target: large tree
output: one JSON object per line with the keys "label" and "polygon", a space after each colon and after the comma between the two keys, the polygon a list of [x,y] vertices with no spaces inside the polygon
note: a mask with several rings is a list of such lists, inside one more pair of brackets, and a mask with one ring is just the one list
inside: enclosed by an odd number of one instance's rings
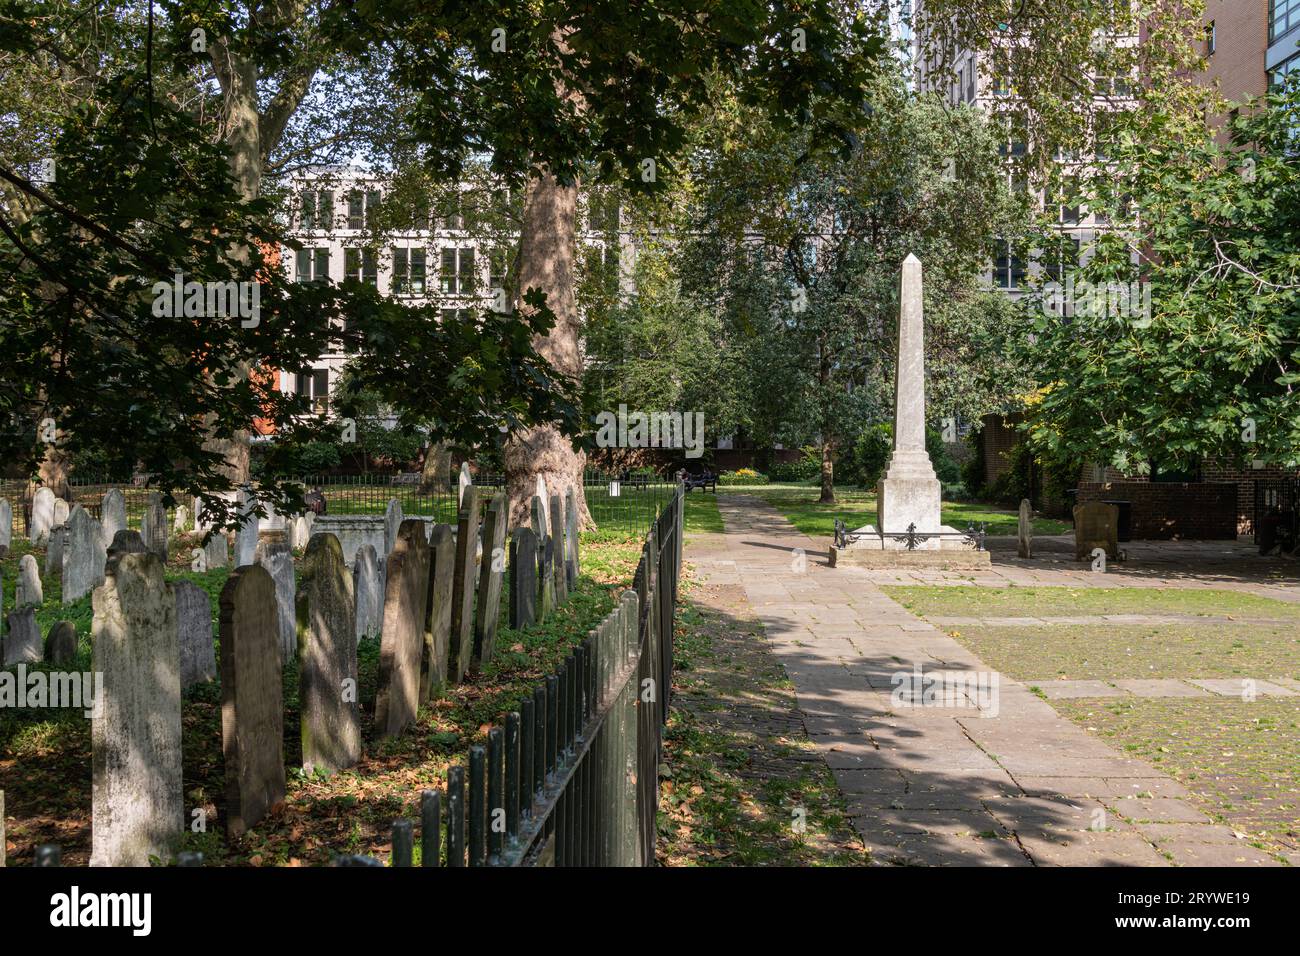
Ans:
{"label": "large tree", "polygon": [[1237,462],[1259,460],[1291,468],[1300,465],[1300,175],[1295,156],[1295,131],[1300,120],[1300,80],[1242,108],[1227,127],[1228,139],[1151,90],[1145,108],[1123,117],[1110,150],[1111,174],[1087,200],[1122,226],[1097,239],[1093,253],[1064,292],[1044,297],[1032,356],[1042,369],[1042,388],[1032,410],[1030,436],[1041,451],[1115,466],[1126,473],[1187,469],[1206,456]]}

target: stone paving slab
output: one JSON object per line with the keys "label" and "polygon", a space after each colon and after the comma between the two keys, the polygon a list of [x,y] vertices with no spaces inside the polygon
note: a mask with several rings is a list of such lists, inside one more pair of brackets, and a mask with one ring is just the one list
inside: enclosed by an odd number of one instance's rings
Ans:
{"label": "stone paving slab", "polygon": [[[891,571],[827,567],[819,544],[800,534],[782,515],[755,499],[720,494],[718,504],[727,533],[690,541],[688,556],[703,577],[739,580],[775,654],[791,678],[809,739],[832,770],[856,828],[877,861],[929,865],[1171,865],[1193,855],[1231,857],[1240,865],[1257,863],[1226,827],[1200,820],[1183,786],[1145,763],[1117,751],[1063,717],[1024,684],[999,676],[997,706],[982,712],[971,706],[909,706],[894,677],[921,670],[993,674],[988,665],[929,621],[920,620],[879,590],[877,583],[1007,586],[1011,584],[1159,587],[1196,585],[1126,568],[1102,576],[1050,561],[1036,566],[1000,565],[979,572]],[[1122,697],[1162,691],[1174,696],[1215,692],[1192,682],[1046,681],[1036,682],[1045,695]],[[1240,590],[1281,590],[1266,581],[1237,581]],[[791,562],[793,549],[803,549],[806,563]],[[1032,619],[1032,623],[1072,623],[1074,619]],[[1205,586],[1224,586],[1215,574]]]}
{"label": "stone paving slab", "polygon": [[1126,697],[1126,692],[1103,680],[1044,680],[1026,682],[1032,686],[1037,686],[1047,699],[1101,698],[1106,697]]}
{"label": "stone paving slab", "polygon": [[[1231,679],[1192,679],[1190,683],[1219,696],[1241,698],[1250,688],[1240,677]],[[1253,689],[1256,695],[1271,697],[1290,697],[1297,696],[1297,691],[1267,680],[1257,679],[1253,679]]]}

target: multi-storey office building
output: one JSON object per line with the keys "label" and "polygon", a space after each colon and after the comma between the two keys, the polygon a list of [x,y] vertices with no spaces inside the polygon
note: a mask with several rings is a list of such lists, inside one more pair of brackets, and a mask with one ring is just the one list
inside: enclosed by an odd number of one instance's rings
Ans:
{"label": "multi-storey office building", "polygon": [[[446,209],[412,214],[408,228],[377,221],[388,189],[384,178],[355,167],[331,167],[306,170],[292,181],[293,238],[303,244],[301,249],[286,248],[281,259],[292,281],[339,283],[349,278],[373,285],[381,294],[396,297],[415,305],[438,304],[443,321],[468,321],[473,310],[508,306],[507,289],[509,253],[518,236],[508,233],[491,235],[473,226],[468,202],[450,201]],[[622,292],[630,291],[630,266],[634,252],[629,232],[620,227],[618,206],[592,201],[579,231],[580,248]],[[280,389],[309,397],[314,412],[328,415],[333,391],[348,355],[331,351],[318,357],[307,369],[281,371]]]}
{"label": "multi-storey office building", "polygon": [[1267,45],[1265,56],[1265,64],[1270,84],[1278,84],[1289,74],[1300,69],[1300,0],[1268,0],[1269,7],[1268,16]]}

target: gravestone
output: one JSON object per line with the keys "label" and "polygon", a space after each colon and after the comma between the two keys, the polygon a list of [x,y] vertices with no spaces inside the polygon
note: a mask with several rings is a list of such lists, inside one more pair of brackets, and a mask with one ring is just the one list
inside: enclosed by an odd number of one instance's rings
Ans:
{"label": "gravestone", "polygon": [[285,796],[283,737],[282,667],[275,588],[271,575],[260,565],[249,565],[233,570],[220,596],[220,652],[222,708],[222,730],[225,773],[227,833],[231,838],[240,836],[257,823]]}
{"label": "gravestone", "polygon": [[579,560],[579,517],[574,490],[571,486],[565,492],[565,529],[566,549],[565,553],[567,582],[569,590],[576,587],[580,569]]}
{"label": "gravestone", "polygon": [[13,515],[12,506],[6,498],[0,497],[0,558],[6,554],[12,545],[12,533]]}
{"label": "gravestone", "polygon": [[358,671],[355,634],[355,600],[352,575],[345,562],[337,536],[327,533],[315,537],[306,548],[296,593],[301,717],[300,725],[303,767],[309,774],[318,768],[329,774],[355,765],[361,757],[360,715],[357,691]]}
{"label": "gravestone", "polygon": [[1077,505],[1073,509],[1076,546],[1076,560],[1091,560],[1092,551],[1097,548],[1103,548],[1108,559],[1115,560],[1118,555],[1118,510],[1117,506],[1097,501],[1092,501]]}
{"label": "gravestone", "polygon": [[421,699],[428,701],[444,692],[448,679],[450,642],[454,588],[455,558],[456,553],[453,529],[447,524],[439,524],[434,527],[430,541],[430,563],[428,609],[425,628],[421,680]]}
{"label": "gravestone", "polygon": [[7,667],[22,662],[40,662],[43,657],[43,648],[39,629],[35,617],[35,607],[22,607],[8,614],[3,645],[3,666]]}
{"label": "gravestone", "polygon": [[53,525],[56,527],[65,525],[70,513],[71,505],[64,499],[56,497],[54,502]]}
{"label": "gravestone", "polygon": [[177,505],[175,512],[173,523],[173,534],[185,534],[189,529],[189,511],[186,505]]}
{"label": "gravestone", "polygon": [[61,579],[63,564],[63,557],[67,536],[66,524],[61,523],[52,527],[47,537],[47,546],[44,564],[44,574],[46,578]]}
{"label": "gravestone", "polygon": [[217,675],[213,635],[211,599],[207,591],[192,582],[178,582],[173,584],[176,606],[176,617],[182,690],[197,684],[211,682]]}
{"label": "gravestone", "polygon": [[75,626],[71,621],[62,620],[57,622],[52,626],[46,639],[45,650],[45,661],[56,664],[67,664],[73,662],[76,656],[78,643]]}
{"label": "gravestone", "polygon": [[256,562],[267,570],[274,581],[278,614],[278,627],[281,657],[286,661],[291,659],[296,652],[297,638],[295,602],[295,576],[293,555],[285,541],[266,540],[260,543],[257,550]]}
{"label": "gravestone", "polygon": [[549,517],[550,521],[550,535],[553,541],[551,570],[554,578],[553,584],[556,604],[563,604],[567,599],[568,590],[565,562],[565,543],[562,505],[560,495],[551,496]]}
{"label": "gravestone", "polygon": [[535,622],[536,614],[538,578],[537,551],[537,536],[530,528],[520,527],[513,532],[510,547],[509,623],[512,629],[522,629],[530,626]]}
{"label": "gravestone", "polygon": [[308,545],[311,537],[315,517],[314,513],[309,513],[297,516],[287,522],[287,530],[291,549],[298,551],[304,550]]}
{"label": "gravestone", "polygon": [[507,499],[502,492],[492,498],[484,517],[478,589],[478,605],[474,627],[474,646],[471,666],[475,672],[492,659],[500,614],[501,592],[506,563],[505,538],[508,515]]}
{"label": "gravestone", "polygon": [[1017,548],[1019,557],[1025,559],[1032,558],[1032,530],[1031,503],[1026,499],[1022,499],[1019,506],[1018,521]]}
{"label": "gravestone", "polygon": [[259,519],[253,511],[257,502],[242,488],[239,493],[239,515],[244,519],[235,534],[235,567],[251,566],[255,561],[258,539]]}
{"label": "gravestone", "polygon": [[214,532],[210,540],[204,546],[206,565],[208,570],[229,566],[229,542],[225,532]]}
{"label": "gravestone", "polygon": [[67,523],[64,544],[62,602],[67,604],[79,599],[104,582],[106,568],[107,552],[102,536],[102,526],[89,515],[81,505],[77,505],[72,511]]}
{"label": "gravestone", "polygon": [[379,635],[382,628],[384,598],[379,571],[379,563],[374,547],[368,543],[357,549],[353,569],[356,613],[355,640]]}
{"label": "gravestone", "polygon": [[[536,623],[543,623],[554,606],[553,576],[547,550],[550,537],[550,532],[546,517],[546,509],[542,496],[534,495],[531,501],[530,513],[532,528],[537,540],[537,570],[536,577],[539,588],[536,605]],[[539,476],[539,487],[543,486]]]}
{"label": "gravestone", "polygon": [[380,654],[378,690],[375,713],[375,726],[381,737],[397,736],[415,719],[419,703],[421,661],[427,608],[430,555],[422,519],[411,519],[402,522],[398,530],[396,544],[386,563],[385,602]]}
{"label": "gravestone", "polygon": [[396,545],[397,537],[400,526],[404,518],[401,503],[394,498],[389,500],[385,513],[385,536],[384,540],[385,556],[393,551]]}
{"label": "gravestone", "polygon": [[110,567],[104,583],[93,592],[92,669],[103,675],[103,691],[92,719],[92,866],[148,866],[153,855],[167,862],[177,847],[183,828],[181,690],[173,589],[164,582],[164,566],[157,554],[121,554]]}
{"label": "gravestone", "polygon": [[114,564],[123,554],[148,553],[140,533],[126,528],[117,532],[107,551],[106,574]]}
{"label": "gravestone", "polygon": [[168,538],[166,509],[158,492],[150,492],[147,498],[141,526],[141,535],[147,550],[158,555],[165,563],[167,559]]}
{"label": "gravestone", "polygon": [[125,495],[119,488],[111,488],[104,494],[101,504],[101,528],[103,541],[106,547],[112,543],[118,531],[124,530],[128,528]]}
{"label": "gravestone", "polygon": [[465,489],[472,484],[472,481],[467,462],[462,462],[458,478],[457,495],[457,499],[458,509],[463,502]]}
{"label": "gravestone", "polygon": [[35,491],[32,502],[31,517],[29,528],[29,540],[34,546],[43,547],[47,545],[49,533],[54,524],[54,509],[55,495],[49,487],[40,487]]}
{"label": "gravestone", "polygon": [[448,675],[451,683],[460,684],[468,673],[473,647],[473,622],[476,576],[477,569],[475,560],[479,529],[479,487],[471,485],[466,488],[459,514],[457,531]]}
{"label": "gravestone", "polygon": [[15,590],[15,608],[21,608],[27,606],[41,606],[44,601],[42,582],[35,556],[29,553],[22,556],[19,561],[18,574]]}

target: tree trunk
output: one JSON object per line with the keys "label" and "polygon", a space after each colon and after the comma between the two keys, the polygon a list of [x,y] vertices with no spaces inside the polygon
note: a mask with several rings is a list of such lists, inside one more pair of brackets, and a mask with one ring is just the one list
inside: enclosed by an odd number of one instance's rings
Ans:
{"label": "tree trunk", "polygon": [[[528,183],[521,229],[518,287],[521,305],[523,293],[533,286],[545,292],[556,322],[550,334],[535,341],[536,349],[558,373],[579,382],[582,372],[575,288],[577,185],[561,185],[549,172],[533,176]],[[595,528],[586,505],[582,479],[586,458],[585,453],[574,451],[569,440],[550,425],[533,428],[508,438],[504,456],[512,527],[527,523],[538,476],[545,481],[548,496],[573,490],[582,528]]]}
{"label": "tree trunk", "polygon": [[444,443],[431,444],[426,454],[422,468],[419,489],[420,494],[430,494],[448,490],[451,464],[451,447]]}
{"label": "tree trunk", "polygon": [[71,502],[72,498],[68,479],[72,469],[72,461],[68,454],[52,444],[47,446],[45,456],[40,465],[38,472],[43,486],[50,488],[56,497],[65,499]]}
{"label": "tree trunk", "polygon": [[823,438],[822,446],[820,503],[834,503],[836,499],[834,495],[833,448],[832,441]]}

